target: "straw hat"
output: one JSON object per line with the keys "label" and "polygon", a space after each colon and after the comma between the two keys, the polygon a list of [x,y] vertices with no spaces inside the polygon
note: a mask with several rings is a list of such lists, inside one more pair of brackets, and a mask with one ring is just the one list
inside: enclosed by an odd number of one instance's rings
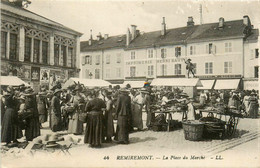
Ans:
{"label": "straw hat", "polygon": [[121,88],[120,91],[121,92],[129,92],[129,90],[125,88]]}

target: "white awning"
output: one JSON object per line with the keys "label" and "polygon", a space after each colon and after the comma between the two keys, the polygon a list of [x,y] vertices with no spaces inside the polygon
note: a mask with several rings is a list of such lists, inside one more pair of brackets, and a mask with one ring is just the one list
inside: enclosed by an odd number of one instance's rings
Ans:
{"label": "white awning", "polygon": [[200,87],[198,86],[202,87],[203,86],[201,82],[198,78],[156,78],[158,79],[153,79],[152,83],[150,84],[153,86],[190,86],[194,87],[195,86]]}
{"label": "white awning", "polygon": [[254,90],[252,89],[256,90],[259,90],[259,81],[257,80],[255,81],[244,81],[243,86],[244,86],[244,90]]}
{"label": "white awning", "polygon": [[123,88],[124,86],[125,88],[128,83],[131,87],[132,88],[140,88],[144,87],[144,82],[146,81],[124,81],[124,83],[122,84]]}
{"label": "white awning", "polygon": [[239,84],[240,80],[241,79],[219,79],[218,81],[217,79],[214,89],[218,90],[223,89],[231,89],[233,90],[238,89]]}
{"label": "white awning", "polygon": [[107,87],[112,84],[104,80],[98,79],[90,79],[74,78],[70,78],[68,81],[67,80],[63,86],[63,89],[67,88],[67,87],[72,85],[79,82],[81,84],[82,84],[87,87]]}
{"label": "white awning", "polygon": [[0,84],[3,85],[18,86],[24,84],[26,86],[30,86],[30,85],[19,78],[15,76],[1,76],[0,80]]}
{"label": "white awning", "polygon": [[201,80],[201,82],[203,86],[201,87],[197,87],[197,89],[204,90],[208,90],[212,89],[212,88],[214,84],[215,80]]}

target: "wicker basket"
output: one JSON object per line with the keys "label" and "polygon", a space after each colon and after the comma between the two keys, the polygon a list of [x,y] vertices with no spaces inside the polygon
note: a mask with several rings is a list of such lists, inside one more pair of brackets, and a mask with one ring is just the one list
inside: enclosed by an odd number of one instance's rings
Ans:
{"label": "wicker basket", "polygon": [[195,141],[201,140],[202,138],[204,127],[204,123],[198,122],[200,121],[191,121],[187,120],[189,121],[185,121],[182,123],[185,137],[186,140]]}

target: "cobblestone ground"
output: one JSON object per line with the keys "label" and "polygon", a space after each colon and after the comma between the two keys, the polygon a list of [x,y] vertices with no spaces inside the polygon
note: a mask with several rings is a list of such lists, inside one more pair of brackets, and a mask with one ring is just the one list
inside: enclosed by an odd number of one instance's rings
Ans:
{"label": "cobblestone ground", "polygon": [[[160,132],[148,131],[135,132],[130,134],[130,145],[120,145],[115,143],[103,144],[103,147],[98,149],[94,149],[83,143],[83,135],[66,135],[80,141],[77,145],[73,145],[68,151],[27,151],[23,149],[14,148],[5,153],[2,153],[2,166],[5,167],[62,167],[95,167],[99,166],[112,167],[131,167],[135,166],[142,167],[185,167],[189,166],[196,167],[259,167],[260,161],[259,156],[260,128],[260,119],[240,119],[235,135],[230,139],[226,139],[222,140],[218,139],[214,140],[206,140],[194,142],[185,140],[184,136],[183,129],[180,129],[168,132]],[[42,135],[52,132],[47,127],[49,123],[44,123],[44,127],[41,131]],[[173,117],[175,118],[181,117],[177,115]],[[143,119],[147,118],[144,114]]]}

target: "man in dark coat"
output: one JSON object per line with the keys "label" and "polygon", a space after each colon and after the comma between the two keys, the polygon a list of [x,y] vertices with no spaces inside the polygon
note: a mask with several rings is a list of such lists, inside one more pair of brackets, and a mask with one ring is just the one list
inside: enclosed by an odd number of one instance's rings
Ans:
{"label": "man in dark coat", "polygon": [[116,132],[115,140],[122,144],[128,144],[129,142],[129,117],[131,117],[131,99],[129,95],[128,96],[128,91],[125,89],[121,89],[117,100],[116,107],[116,114],[118,117]]}
{"label": "man in dark coat", "polygon": [[62,91],[60,89],[56,89],[54,93],[54,96],[52,97],[51,104],[51,129],[53,132],[60,131],[61,129],[61,108],[60,99],[60,95]]}

